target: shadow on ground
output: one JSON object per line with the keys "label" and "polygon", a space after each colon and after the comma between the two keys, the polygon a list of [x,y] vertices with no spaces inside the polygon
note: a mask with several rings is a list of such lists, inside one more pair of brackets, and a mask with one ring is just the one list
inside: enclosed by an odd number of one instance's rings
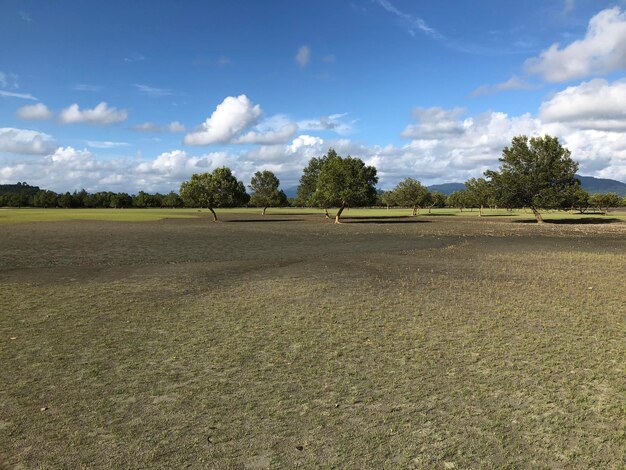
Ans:
{"label": "shadow on ground", "polygon": [[[577,225],[600,224],[606,224],[619,223],[624,222],[620,219],[616,218],[605,218],[601,219],[597,218],[581,218],[579,219],[544,219],[544,222],[548,224],[567,225]],[[537,223],[535,219],[516,220],[515,223],[526,223],[530,224]]]}

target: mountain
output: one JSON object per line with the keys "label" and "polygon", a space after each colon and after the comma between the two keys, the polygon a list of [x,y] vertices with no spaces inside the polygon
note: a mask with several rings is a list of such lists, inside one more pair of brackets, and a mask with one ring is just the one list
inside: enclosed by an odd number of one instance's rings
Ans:
{"label": "mountain", "polygon": [[[581,182],[581,187],[590,193],[606,193],[611,192],[616,193],[621,196],[626,196],[626,183],[617,180],[587,176],[575,175]],[[453,182],[428,186],[429,191],[438,191],[448,195],[455,191],[464,190],[466,186],[462,183]]]}
{"label": "mountain", "polygon": [[611,192],[616,193],[621,196],[626,196],[626,184],[622,182],[612,179],[598,178],[587,176],[575,175],[581,182],[581,187],[590,193],[606,193]]}
{"label": "mountain", "polygon": [[444,194],[449,195],[456,191],[464,190],[465,188],[464,183],[458,183],[452,182],[454,183],[447,183],[439,184],[428,186],[428,188],[431,192],[436,191],[440,192]]}

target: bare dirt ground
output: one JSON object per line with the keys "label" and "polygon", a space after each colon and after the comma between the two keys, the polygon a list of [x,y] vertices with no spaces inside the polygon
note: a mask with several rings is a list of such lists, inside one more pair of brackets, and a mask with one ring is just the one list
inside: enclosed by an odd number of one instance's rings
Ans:
{"label": "bare dirt ground", "polygon": [[15,468],[181,468],[624,468],[626,461],[626,223],[526,224],[502,218],[424,217],[349,219],[338,227],[316,216],[256,216],[237,214],[216,225],[203,218],[134,223],[82,221],[9,225],[0,227],[0,467]]}

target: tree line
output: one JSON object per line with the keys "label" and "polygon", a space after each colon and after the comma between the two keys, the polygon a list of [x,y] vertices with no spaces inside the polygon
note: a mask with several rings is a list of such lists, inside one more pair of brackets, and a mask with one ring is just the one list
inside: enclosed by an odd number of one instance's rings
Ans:
{"label": "tree line", "polygon": [[592,210],[607,212],[611,207],[626,206],[626,200],[613,193],[590,194],[580,187],[580,182],[575,176],[579,164],[571,158],[570,151],[562,146],[556,137],[548,136],[530,138],[522,135],[513,138],[511,145],[504,148],[498,170],[487,170],[483,178],[472,178],[465,182],[465,189],[448,195],[430,190],[414,178],[406,178],[389,191],[376,190],[378,180],[376,168],[365,164],[361,159],[349,156],[341,157],[331,148],[324,156],[312,158],[303,170],[295,198],[290,201],[280,187],[280,181],[272,171],[257,171],[251,179],[248,193],[243,182],[239,181],[228,167],[217,168],[211,173],[193,174],[190,179],[181,184],[179,193],[151,194],[141,191],[136,196],[125,193],[103,192],[89,193],[84,190],[60,194],[23,183],[0,186],[0,206],[20,207],[107,208],[157,208],[198,207],[210,210],[214,221],[218,220],[215,208],[238,207],[260,207],[264,215],[267,208],[284,206],[311,207],[323,209],[326,217],[330,217],[328,209],[337,208],[334,221],[338,224],[346,207],[401,207],[411,209],[413,215],[417,215],[420,209],[429,210],[441,207],[454,207],[462,211],[466,209],[478,209],[481,216],[485,207],[510,209],[526,208],[532,211],[539,223],[543,222],[541,210],[575,210],[582,213]]}

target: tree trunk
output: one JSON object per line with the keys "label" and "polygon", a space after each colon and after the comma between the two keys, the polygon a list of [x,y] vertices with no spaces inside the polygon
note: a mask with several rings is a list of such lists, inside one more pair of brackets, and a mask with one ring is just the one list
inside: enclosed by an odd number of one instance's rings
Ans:
{"label": "tree trunk", "polygon": [[213,209],[214,208],[209,207],[208,209],[209,209],[213,216],[213,222],[217,222],[218,220],[218,219],[217,215]]}
{"label": "tree trunk", "polygon": [[340,224],[340,217],[342,213],[346,206],[345,202],[344,204],[343,202],[342,205],[338,211],[336,215],[335,222],[335,224]]}
{"label": "tree trunk", "polygon": [[415,206],[413,206],[412,212],[412,216],[416,216],[417,211],[417,207]]}
{"label": "tree trunk", "polygon": [[481,203],[479,210],[479,217],[482,217],[483,215],[483,206]]}
{"label": "tree trunk", "polygon": [[261,215],[265,215],[266,213],[266,211],[267,207],[264,207],[262,212]]}
{"label": "tree trunk", "polygon": [[324,208],[325,216],[326,219],[330,219],[330,214],[329,216],[328,209],[326,208]]}
{"label": "tree trunk", "polygon": [[431,214],[431,212],[432,206],[429,206],[428,211],[429,214]]}
{"label": "tree trunk", "polygon": [[545,223],[538,209],[532,208],[533,214],[535,215],[536,221],[539,224]]}

